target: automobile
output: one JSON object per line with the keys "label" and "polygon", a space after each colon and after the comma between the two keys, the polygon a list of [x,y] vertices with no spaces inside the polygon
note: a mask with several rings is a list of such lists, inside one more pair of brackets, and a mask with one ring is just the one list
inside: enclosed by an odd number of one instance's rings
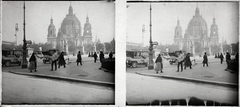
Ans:
{"label": "automobile", "polygon": [[148,52],[146,51],[127,51],[126,64],[127,67],[131,67],[135,68],[139,66],[140,65],[148,66],[146,65],[148,65],[148,61],[146,56],[144,56],[144,53]]}
{"label": "automobile", "polygon": [[22,57],[22,50],[2,50],[2,66],[7,66],[8,67],[12,65],[12,64],[16,64],[21,65]]}

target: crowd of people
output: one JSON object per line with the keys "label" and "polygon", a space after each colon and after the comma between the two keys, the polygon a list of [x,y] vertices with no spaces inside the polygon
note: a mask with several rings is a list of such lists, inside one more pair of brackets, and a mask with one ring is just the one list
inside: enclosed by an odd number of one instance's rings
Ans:
{"label": "crowd of people", "polygon": [[[192,68],[192,62],[190,58],[190,53],[186,53],[188,54],[184,55],[185,54],[181,51],[180,50],[177,54],[176,52],[177,56],[176,60],[177,66],[177,71],[175,72],[180,72],[179,67],[181,67],[181,73],[183,70],[183,66],[184,64],[184,69],[187,69],[185,68],[190,67],[191,70]],[[155,69],[156,73],[160,72],[163,73],[163,61],[161,55],[162,54],[159,54],[155,61],[156,64]],[[238,52],[235,56],[235,60],[233,61],[231,60],[231,56],[227,51],[226,55],[226,59],[227,67],[225,70],[232,69],[231,66],[232,65],[234,65],[229,63],[235,63],[237,62],[238,64]],[[208,68],[209,65],[207,53],[205,51],[203,58],[202,64],[204,64],[201,66],[205,67],[205,64]],[[220,62],[222,65],[224,57],[222,53],[217,57],[220,58]]]}
{"label": "crowd of people", "polygon": [[[58,52],[55,50],[53,50],[51,54],[51,58],[50,56],[51,62],[50,60],[51,66],[51,70],[49,71],[53,71],[54,67],[56,71],[57,69],[57,64],[59,69],[62,65],[65,69],[66,67],[66,61],[64,57],[64,52],[61,52],[59,55]],[[32,53],[32,54],[29,60],[29,65],[28,70],[29,68],[30,72],[34,72],[33,71],[37,72],[37,58],[38,56],[34,54],[36,53]],[[78,67],[80,65],[78,64],[83,65],[82,60],[81,52],[79,51],[77,55],[77,59],[76,61]],[[105,58],[104,59],[104,54],[101,50],[99,56],[100,59],[101,64]],[[95,52],[93,56],[94,58],[94,63],[96,63],[98,58],[98,56],[96,52]],[[112,59],[113,58],[113,54],[111,51],[109,54],[109,59]]]}
{"label": "crowd of people", "polygon": [[[176,61],[177,65],[177,71],[175,72],[181,72],[179,71],[183,72],[183,65],[185,70],[188,66],[191,70],[192,68],[192,62],[190,58],[190,53],[187,53],[185,56],[184,53],[181,51],[180,51],[176,53],[177,55]],[[155,70],[157,74],[160,70],[161,73],[163,73],[163,64],[161,54],[159,54],[155,62],[156,63]],[[206,64],[208,67],[208,58],[206,52],[205,52],[203,57],[203,61],[202,64],[203,62],[203,66],[204,68]],[[178,69],[181,67],[181,70]]]}

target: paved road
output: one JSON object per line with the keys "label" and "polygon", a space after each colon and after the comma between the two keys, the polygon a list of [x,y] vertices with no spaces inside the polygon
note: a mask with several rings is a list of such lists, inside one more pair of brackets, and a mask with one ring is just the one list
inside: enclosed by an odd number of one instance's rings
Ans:
{"label": "paved road", "polygon": [[161,101],[166,100],[179,99],[183,99],[191,97],[196,97],[201,99],[208,100],[216,101],[222,103],[226,103],[234,105],[237,104],[238,100],[238,90],[236,89],[229,88],[220,86],[195,83],[184,82],[172,80],[153,77],[144,76],[136,74],[131,73],[127,73],[127,81],[126,79],[127,87],[127,94],[126,92],[127,100],[128,104],[144,104],[149,103],[155,100],[159,100]]}
{"label": "paved road", "polygon": [[2,85],[2,94],[2,104],[56,104],[79,103],[83,103],[90,104],[88,103],[101,104],[113,104],[114,102],[114,89],[109,87],[95,85],[91,85],[82,83],[73,82],[69,82],[57,80],[45,79],[28,76],[25,76],[13,74],[5,72],[3,72]]}

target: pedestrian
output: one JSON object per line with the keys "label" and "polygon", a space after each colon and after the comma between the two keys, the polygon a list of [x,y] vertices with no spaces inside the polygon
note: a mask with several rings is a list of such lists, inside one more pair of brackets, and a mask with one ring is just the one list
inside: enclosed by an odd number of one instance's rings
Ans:
{"label": "pedestrian", "polygon": [[100,52],[100,62],[102,63],[104,59],[104,54],[101,50]]}
{"label": "pedestrian", "polygon": [[51,71],[53,71],[53,65],[55,65],[55,70],[57,70],[57,66],[58,56],[56,50],[53,50],[53,53],[51,59],[52,60],[51,67]]}
{"label": "pedestrian", "polygon": [[184,57],[181,50],[180,52],[179,50],[177,61],[178,63],[177,72],[179,72],[179,66],[181,66],[181,73],[183,71],[183,67],[182,62],[183,64]]}
{"label": "pedestrian", "polygon": [[163,73],[162,68],[162,59],[160,53],[155,61],[156,65],[155,70],[157,74],[160,70],[161,72],[162,73]]}
{"label": "pedestrian", "polygon": [[33,69],[34,71],[35,69],[35,73],[37,71],[36,68],[36,63],[37,59],[34,53],[33,53],[30,58],[29,61],[30,65],[29,63],[29,69],[31,73]]}
{"label": "pedestrian", "polygon": [[94,52],[94,61],[96,64],[97,58],[98,57],[96,52]]}
{"label": "pedestrian", "polygon": [[80,62],[80,65],[82,65],[82,61],[81,52],[79,51],[77,57],[77,62],[76,60],[77,63],[77,67]]}
{"label": "pedestrian", "polygon": [[61,68],[59,67],[63,65],[65,69],[66,66],[65,65],[66,63],[64,57],[64,52],[61,52],[60,56],[58,58],[58,68]]}
{"label": "pedestrian", "polygon": [[112,59],[113,55],[112,50],[109,54],[109,58]]}
{"label": "pedestrian", "polygon": [[227,68],[225,69],[229,69],[229,63],[231,59],[231,57],[229,53],[227,51],[226,56]]}
{"label": "pedestrian", "polygon": [[185,64],[183,65],[185,65],[184,69],[186,69],[186,67],[190,67],[191,70],[192,68],[192,64],[190,58],[190,53],[188,53],[185,58],[184,60]]}
{"label": "pedestrian", "polygon": [[205,52],[203,58],[203,60],[202,64],[203,62],[203,67],[205,67],[205,63],[208,67],[208,58],[206,54],[206,52]]}
{"label": "pedestrian", "polygon": [[221,52],[220,59],[220,63],[222,64],[224,57],[222,53]]}

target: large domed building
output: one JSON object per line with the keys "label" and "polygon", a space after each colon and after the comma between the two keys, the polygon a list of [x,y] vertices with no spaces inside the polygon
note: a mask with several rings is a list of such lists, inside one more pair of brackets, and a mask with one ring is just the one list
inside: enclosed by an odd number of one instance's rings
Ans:
{"label": "large domed building", "polygon": [[92,44],[92,38],[91,25],[89,21],[89,17],[87,16],[85,25],[84,26],[84,33],[82,37],[82,31],[81,24],[78,18],[73,13],[73,9],[71,5],[70,6],[68,12],[68,13],[61,23],[61,27],[59,28],[57,36],[56,35],[56,31],[55,27],[53,23],[53,19],[51,18],[49,27],[48,28],[48,35],[47,39],[48,43],[52,44],[53,46],[53,48],[58,49],[67,53],[69,52],[69,50],[79,51],[78,46],[79,47],[83,47],[83,50],[79,50],[84,52],[84,48],[83,46],[87,44]]}
{"label": "large domed building", "polygon": [[175,27],[174,44],[179,46],[180,51],[181,50],[184,50],[188,52],[195,53],[202,53],[202,51],[205,51],[211,53],[211,47],[215,45],[219,45],[218,41],[219,39],[218,31],[218,27],[215,20],[215,16],[213,19],[213,23],[211,26],[210,32],[210,36],[208,36],[208,28],[207,23],[200,13],[200,11],[198,7],[197,7],[195,11],[195,15],[193,17],[190,21],[183,37],[182,32],[182,28],[180,25],[179,19],[177,22],[177,26]]}

